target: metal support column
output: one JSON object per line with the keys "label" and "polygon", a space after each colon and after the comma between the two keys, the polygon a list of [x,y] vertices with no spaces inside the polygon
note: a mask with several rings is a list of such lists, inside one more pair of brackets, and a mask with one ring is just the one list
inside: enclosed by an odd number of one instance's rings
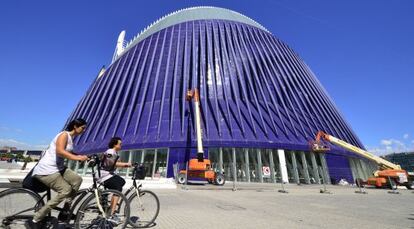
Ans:
{"label": "metal support column", "polygon": [[319,155],[321,161],[323,172],[324,177],[327,184],[331,184],[331,182],[328,168],[327,163],[325,157],[325,155],[327,154],[321,153]]}
{"label": "metal support column", "polygon": [[244,149],[245,163],[245,170],[246,174],[247,182],[250,182],[250,176],[249,161],[248,149],[246,149],[248,148]]}
{"label": "metal support column", "polygon": [[257,153],[258,169],[259,167],[258,171],[259,181],[261,183],[263,183],[263,174],[262,169],[263,167],[261,157],[261,149],[257,149]]}
{"label": "metal support column", "polygon": [[[142,152],[141,162],[139,163],[143,164],[144,163],[144,159],[146,150],[144,149]],[[147,176],[146,174],[145,177]],[[144,166],[145,166],[145,165],[144,164]],[[147,172],[146,171],[146,173],[147,173]]]}
{"label": "metal support column", "polygon": [[[128,163],[131,163],[132,161],[132,155],[133,151],[127,151],[128,153]],[[128,178],[129,176],[130,171],[130,167],[128,167],[125,175],[125,178]]]}
{"label": "metal support column", "polygon": [[166,166],[166,170],[164,178],[167,178],[167,175],[168,171],[167,173],[169,166],[168,168],[169,164],[170,150],[170,148],[168,148],[167,151],[167,155]]}
{"label": "metal support column", "polygon": [[295,153],[294,151],[290,151],[292,163],[293,169],[294,178],[296,183],[299,184],[300,184],[298,169],[296,159]]}
{"label": "metal support column", "polygon": [[301,158],[303,169],[305,181],[308,184],[310,184],[310,178],[308,168],[306,157],[304,152],[302,151],[300,151]]}
{"label": "metal support column", "polygon": [[233,161],[232,165],[233,175],[233,186],[232,191],[236,191],[237,189],[236,190],[237,174],[237,169],[236,162],[237,164],[236,157],[236,152],[235,148],[232,148],[232,155]]}
{"label": "metal support column", "polygon": [[141,162],[139,163],[143,164],[144,163],[144,159],[146,150],[144,149],[142,152]]}
{"label": "metal support column", "polygon": [[275,171],[275,167],[273,159],[273,150],[269,149],[268,151],[269,151],[270,168],[271,174],[271,181],[272,183],[276,183]]}
{"label": "metal support column", "polygon": [[367,179],[370,177],[370,174],[367,163],[365,163],[367,162],[361,159],[361,161],[360,159],[361,165],[363,169],[364,174],[366,175]]}
{"label": "metal support column", "polygon": [[67,160],[67,167],[70,169],[74,169],[72,167],[73,161],[68,159]]}
{"label": "metal support column", "polygon": [[87,168],[88,168],[86,160],[83,164],[84,166],[83,167],[82,176],[85,176],[86,174]]}
{"label": "metal support column", "polygon": [[315,181],[317,184],[321,184],[318,168],[318,166],[316,160],[315,153],[311,152],[310,153],[313,171],[313,176],[314,174]]}
{"label": "metal support column", "polygon": [[221,146],[219,149],[219,172],[224,175],[223,172],[223,152]]}
{"label": "metal support column", "polygon": [[74,172],[75,170],[76,174],[78,171],[80,162],[78,161],[76,161],[75,168]]}
{"label": "metal support column", "polygon": [[233,177],[234,181],[237,181],[237,174],[236,157],[235,148],[232,148],[232,165]]}
{"label": "metal support column", "polygon": [[153,180],[155,172],[156,167],[157,155],[157,149],[155,149],[154,156],[153,166],[152,171],[152,175],[151,176]]}
{"label": "metal support column", "polygon": [[358,178],[358,175],[356,166],[353,158],[349,158],[348,160],[350,165],[351,171],[354,181]]}
{"label": "metal support column", "polygon": [[282,182],[283,183],[287,183],[289,182],[288,178],[288,174],[286,165],[286,161],[285,154],[283,149],[278,149],[279,165],[281,174]]}
{"label": "metal support column", "polygon": [[362,159],[355,159],[355,163],[356,163],[358,169],[357,169],[359,177],[360,178],[364,179],[362,180],[367,180],[367,176],[366,178],[364,171],[363,173],[363,168],[361,163],[360,160]]}

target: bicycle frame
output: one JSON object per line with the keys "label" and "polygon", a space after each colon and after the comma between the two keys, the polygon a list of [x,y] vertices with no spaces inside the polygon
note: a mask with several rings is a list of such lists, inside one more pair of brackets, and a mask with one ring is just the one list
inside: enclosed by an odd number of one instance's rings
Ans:
{"label": "bicycle frame", "polygon": [[140,192],[142,185],[142,184],[137,185],[137,183],[135,179],[133,179],[133,186],[132,186],[126,191],[124,195],[127,196],[134,191],[136,192],[138,200],[139,200],[140,205],[142,205],[140,198]]}
{"label": "bicycle frame", "polygon": [[[108,218],[106,214],[101,205],[98,191],[99,189],[98,190],[97,180],[95,176],[96,172],[95,174],[94,166],[91,166],[92,169],[93,185],[88,191],[89,192],[93,191],[93,192],[95,196],[97,205],[99,210],[104,218],[106,219]],[[100,169],[100,161],[98,157],[99,156],[94,155],[93,157],[98,168],[98,174],[99,178],[101,176]]]}
{"label": "bicycle frame", "polygon": [[135,176],[137,167],[138,164],[135,164],[133,172],[133,176],[131,177],[133,181],[133,185],[123,194],[126,196],[127,196],[134,191],[136,192],[137,196],[140,206],[142,206],[142,204],[140,196],[140,191],[142,187],[142,184],[137,185],[136,178]]}
{"label": "bicycle frame", "polygon": [[[102,207],[99,196],[99,188],[95,177],[95,173],[94,166],[92,166],[93,186],[87,189],[79,190],[76,194],[74,198],[75,202],[72,205],[69,212],[71,216],[76,209],[82,202],[82,201],[87,194],[93,192],[95,196],[97,205],[99,210],[105,219],[108,217]],[[28,212],[37,209],[41,205],[45,204],[44,198],[45,200],[45,196],[48,202],[51,198],[51,191],[52,190],[48,189],[45,194],[41,195],[40,194],[29,189],[23,188],[12,188],[18,190],[24,190],[34,195],[39,199],[35,205],[35,206],[28,208],[9,216],[5,217],[2,221],[12,221],[18,219],[31,219],[34,215],[22,215],[22,213]],[[96,163],[98,164],[98,173],[100,177],[99,159],[95,156]],[[65,211],[65,209],[58,207],[52,209],[61,212]],[[70,217],[63,222],[69,223]],[[49,212],[48,216],[51,217],[51,212]],[[1,192],[3,192],[11,189],[8,189]]]}
{"label": "bicycle frame", "polygon": [[[76,207],[80,206],[84,198],[90,193],[94,193],[98,207],[98,208],[105,219],[107,217],[105,213],[100,202],[99,193],[98,194],[99,186],[97,185],[97,181],[95,177],[96,172],[95,171],[94,166],[91,166],[92,170],[93,183],[92,186],[86,189],[82,189],[78,191],[74,199],[75,201],[72,205],[70,209],[70,215],[72,215],[74,211],[75,213]],[[98,173],[100,177],[100,174],[99,159],[95,154],[93,157],[95,161],[96,162],[94,163],[98,165]],[[61,211],[64,209],[58,208],[53,210],[57,210]],[[70,219],[70,218],[64,222],[69,223]]]}

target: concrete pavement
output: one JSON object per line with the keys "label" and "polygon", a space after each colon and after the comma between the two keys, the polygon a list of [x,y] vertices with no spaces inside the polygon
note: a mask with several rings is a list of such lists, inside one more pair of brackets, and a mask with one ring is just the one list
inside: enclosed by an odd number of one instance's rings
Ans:
{"label": "concrete pavement", "polygon": [[280,186],[268,185],[258,185],[256,189],[251,185],[240,185],[239,190],[235,192],[231,191],[231,186],[227,184],[223,189],[211,189],[210,185],[189,186],[189,190],[184,190],[179,187],[175,190],[156,190],[161,202],[161,211],[154,228],[266,228],[333,228],[337,229],[344,228],[414,228],[414,193],[409,190],[400,190],[400,195],[388,194],[387,190],[369,189],[367,195],[353,193],[356,189],[351,187],[329,186],[328,188],[333,194],[319,194],[320,186],[312,185],[287,185],[288,195],[277,192]]}
{"label": "concrete pavement", "polygon": [[410,190],[399,189],[400,194],[388,194],[386,189],[367,189],[368,195],[355,194],[356,188],[351,186],[337,186],[329,185],[328,189],[334,194],[320,194],[321,185],[297,185],[289,184],[284,187],[290,192],[286,194],[277,192],[281,188],[280,184],[237,183],[237,191],[232,191],[233,187],[231,182],[222,187],[206,184],[198,184],[188,185],[185,190],[183,186],[167,189],[159,189],[155,187],[146,187],[152,190],[159,196],[161,207],[159,215],[153,228],[177,228],[190,229],[199,228],[281,228],[333,228],[337,229],[346,228],[414,228],[414,193]]}

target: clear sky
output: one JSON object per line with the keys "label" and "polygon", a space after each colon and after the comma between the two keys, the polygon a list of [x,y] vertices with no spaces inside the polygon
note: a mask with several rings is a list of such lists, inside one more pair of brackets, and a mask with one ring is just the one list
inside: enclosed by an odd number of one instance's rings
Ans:
{"label": "clear sky", "polygon": [[231,9],[251,17],[293,48],[313,70],[351,126],[367,148],[379,153],[407,150],[414,150],[414,24],[414,1],[359,0],[339,1],[318,0],[308,1],[285,0],[251,1],[157,1],[10,1],[0,1],[0,86],[1,90],[0,127],[0,145],[17,146],[21,148],[41,148],[48,144],[61,128],[69,115],[86,91],[102,65],[108,65],[112,57],[118,35],[121,30],[126,30],[128,40],[152,22],[173,11],[192,6],[209,5]]}

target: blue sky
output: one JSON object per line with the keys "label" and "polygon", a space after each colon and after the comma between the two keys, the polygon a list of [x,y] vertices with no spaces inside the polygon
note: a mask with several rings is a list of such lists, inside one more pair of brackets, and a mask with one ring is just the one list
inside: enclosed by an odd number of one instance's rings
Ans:
{"label": "blue sky", "polygon": [[413,100],[414,76],[414,1],[389,1],[381,0],[359,1],[298,1],[294,0],[242,1],[60,1],[6,1],[0,2],[0,80],[1,96],[0,125],[0,145],[12,145],[21,148],[41,148],[48,144],[62,126],[102,66],[109,65],[120,30],[126,30],[128,40],[156,19],[173,11],[192,6],[209,5],[227,8],[240,12],[259,22],[276,36],[287,43],[299,54],[315,73],[349,123],[367,148],[378,154],[386,152],[414,150],[414,104]]}

